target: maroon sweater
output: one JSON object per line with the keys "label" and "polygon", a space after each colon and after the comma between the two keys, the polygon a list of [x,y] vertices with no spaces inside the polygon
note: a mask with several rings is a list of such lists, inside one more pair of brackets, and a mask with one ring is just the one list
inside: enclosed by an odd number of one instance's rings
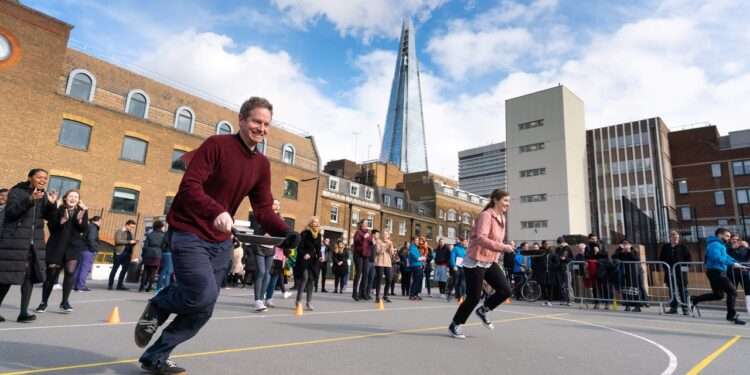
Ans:
{"label": "maroon sweater", "polygon": [[188,166],[167,217],[171,229],[191,233],[208,242],[221,242],[230,238],[230,234],[220,232],[214,228],[213,223],[216,217],[225,211],[234,217],[239,206],[245,197],[249,197],[255,218],[269,234],[276,236],[284,236],[289,229],[282,219],[272,211],[273,197],[271,191],[270,163],[263,154],[249,150],[239,136],[240,135],[217,135],[207,138],[198,149],[190,153]]}

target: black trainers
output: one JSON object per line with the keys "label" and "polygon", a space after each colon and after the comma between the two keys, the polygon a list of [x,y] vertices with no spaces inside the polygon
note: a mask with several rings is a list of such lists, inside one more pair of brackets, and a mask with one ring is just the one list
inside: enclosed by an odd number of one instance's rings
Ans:
{"label": "black trainers", "polygon": [[159,321],[159,314],[157,308],[149,302],[140,317],[136,325],[134,335],[136,345],[140,348],[146,347],[162,322]]}
{"label": "black trainers", "polygon": [[737,317],[735,317],[733,321],[734,324],[737,325],[746,325],[746,322],[742,320]]}
{"label": "black trainers", "polygon": [[0,317],[0,322],[5,322],[6,320],[1,314]]}
{"label": "black trainers", "polygon": [[187,371],[177,365],[174,361],[169,359],[157,365],[153,365],[141,362],[141,368],[144,370],[156,375],[186,375]]}
{"label": "black trainers", "polygon": [[451,335],[451,337],[458,339],[465,339],[466,337],[463,333],[463,332],[460,326],[452,322],[449,326],[449,330]]}
{"label": "black trainers", "polygon": [[27,314],[22,314],[18,316],[17,321],[19,323],[30,323],[36,320],[36,315],[25,313]]}
{"label": "black trainers", "polygon": [[475,310],[475,313],[479,318],[487,329],[492,330],[494,329],[494,325],[493,325],[492,321],[488,320],[486,315],[488,311],[485,306],[481,306]]}
{"label": "black trainers", "polygon": [[47,303],[40,303],[40,304],[35,310],[36,313],[45,313],[47,309],[48,306]]}
{"label": "black trainers", "polygon": [[74,311],[71,305],[67,302],[60,304],[60,310],[64,313],[71,313]]}

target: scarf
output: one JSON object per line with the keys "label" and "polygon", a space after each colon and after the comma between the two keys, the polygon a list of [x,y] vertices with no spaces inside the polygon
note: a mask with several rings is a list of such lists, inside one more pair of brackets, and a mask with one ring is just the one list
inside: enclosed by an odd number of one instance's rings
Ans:
{"label": "scarf", "polygon": [[320,229],[316,230],[312,228],[309,229],[312,235],[313,239],[317,239],[319,235]]}

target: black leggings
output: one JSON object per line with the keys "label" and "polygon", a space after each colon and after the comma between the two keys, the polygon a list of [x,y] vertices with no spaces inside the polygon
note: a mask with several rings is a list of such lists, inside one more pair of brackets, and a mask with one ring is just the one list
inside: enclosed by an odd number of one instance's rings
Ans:
{"label": "black leggings", "polygon": [[432,284],[431,277],[433,270],[430,268],[425,268],[424,272],[425,284],[425,288],[426,286],[428,296],[432,295],[431,294],[431,292]]}
{"label": "black leggings", "polygon": [[[47,304],[53,288],[57,282],[62,269],[60,265],[52,264],[48,264],[46,271],[46,280],[43,286],[42,304]],[[77,265],[77,260],[69,260],[65,262],[64,271],[62,304],[68,303],[70,294],[74,283],[74,275]]]}
{"label": "black leggings", "polygon": [[391,283],[392,274],[391,270],[393,269],[390,267],[376,267],[375,285],[376,291],[376,298],[380,300],[381,292],[381,288],[380,288],[384,274],[385,276],[385,284],[383,290],[383,295],[386,299],[389,295],[389,287]]}
{"label": "black leggings", "polygon": [[402,296],[407,296],[410,292],[410,279],[411,273],[408,269],[407,271],[401,271],[401,290]]}
{"label": "black leggings", "polygon": [[477,266],[473,268],[464,268],[466,283],[467,295],[465,300],[459,307],[453,318],[453,322],[458,325],[465,323],[473,310],[479,302],[481,296],[483,281],[485,281],[495,290],[494,294],[485,299],[484,305],[488,310],[493,310],[505,301],[511,294],[507,278],[497,263],[493,263],[489,268],[484,268]]}
{"label": "black leggings", "polygon": [[[20,315],[28,315],[28,308],[30,301],[31,296],[33,289],[33,285],[31,281],[30,274],[30,270],[27,269],[25,278],[21,286],[21,294]],[[1,305],[10,288],[11,284],[0,284],[0,305]]]}
{"label": "black leggings", "polygon": [[334,291],[339,291],[339,290],[343,291],[344,285],[344,276],[345,276],[343,272],[340,272],[335,274],[334,281]]}

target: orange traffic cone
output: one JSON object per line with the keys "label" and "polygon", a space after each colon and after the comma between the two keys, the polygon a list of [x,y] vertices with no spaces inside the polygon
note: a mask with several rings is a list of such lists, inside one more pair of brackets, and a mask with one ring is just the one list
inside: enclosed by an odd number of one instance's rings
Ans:
{"label": "orange traffic cone", "polygon": [[120,322],[119,306],[115,306],[110,314],[106,320],[106,323],[111,324],[119,324]]}
{"label": "orange traffic cone", "polygon": [[377,308],[379,310],[383,310],[385,309],[383,300],[381,300],[383,299],[379,300]]}
{"label": "orange traffic cone", "polygon": [[302,316],[303,314],[303,308],[301,303],[297,303],[296,305],[295,316]]}

